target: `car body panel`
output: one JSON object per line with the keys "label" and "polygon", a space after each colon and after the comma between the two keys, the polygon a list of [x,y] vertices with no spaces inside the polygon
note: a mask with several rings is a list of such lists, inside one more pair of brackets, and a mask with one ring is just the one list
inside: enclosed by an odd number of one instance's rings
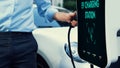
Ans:
{"label": "car body panel", "polygon": [[[66,44],[67,42],[67,37],[68,29],[70,28],[66,27],[59,27],[57,28],[40,28],[33,31],[33,34],[38,44],[38,54],[40,54],[46,61],[50,67],[51,68],[73,68],[70,57],[67,55],[64,49],[65,42]],[[71,42],[77,42],[77,26],[75,29],[74,27],[71,31]],[[77,68],[88,68],[91,66],[87,63],[79,63],[75,61],[74,60],[76,67]]]}

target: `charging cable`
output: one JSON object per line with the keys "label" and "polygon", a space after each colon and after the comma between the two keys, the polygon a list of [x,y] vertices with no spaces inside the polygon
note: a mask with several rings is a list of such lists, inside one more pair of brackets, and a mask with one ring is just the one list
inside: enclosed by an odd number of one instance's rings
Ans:
{"label": "charging cable", "polygon": [[[70,58],[73,66],[73,68],[76,68],[75,65],[72,54],[71,46],[70,41],[70,37],[71,29],[74,27],[70,24],[68,32],[68,46],[70,54]],[[78,17],[76,12],[76,16],[71,20],[78,20]],[[92,64],[90,64],[90,68],[94,68],[94,65]]]}
{"label": "charging cable", "polygon": [[[75,65],[72,54],[70,41],[70,37],[71,29],[74,27],[70,24],[68,32],[68,46],[70,54],[71,62],[72,62],[73,68],[76,68]],[[77,20],[77,11],[75,17],[72,18],[72,20]]]}
{"label": "charging cable", "polygon": [[70,25],[68,32],[68,44],[70,55],[71,60],[73,67],[74,68],[76,68],[74,62],[71,49],[70,38],[70,34],[72,28],[74,28]]}
{"label": "charging cable", "polygon": [[90,68],[94,68],[93,64],[90,64]]}

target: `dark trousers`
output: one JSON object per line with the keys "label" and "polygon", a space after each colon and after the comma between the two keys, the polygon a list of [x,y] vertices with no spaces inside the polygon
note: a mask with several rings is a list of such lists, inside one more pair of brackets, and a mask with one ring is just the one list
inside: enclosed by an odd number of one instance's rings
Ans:
{"label": "dark trousers", "polygon": [[37,68],[36,59],[37,44],[32,34],[33,33],[23,32],[0,32],[0,68]]}

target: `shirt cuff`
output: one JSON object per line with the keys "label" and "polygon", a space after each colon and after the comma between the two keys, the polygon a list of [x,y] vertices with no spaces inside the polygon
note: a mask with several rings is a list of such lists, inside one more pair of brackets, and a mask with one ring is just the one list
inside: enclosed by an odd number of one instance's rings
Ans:
{"label": "shirt cuff", "polygon": [[53,18],[55,13],[59,11],[51,6],[47,11],[45,14],[46,17],[44,18],[46,18],[51,22],[55,19]]}

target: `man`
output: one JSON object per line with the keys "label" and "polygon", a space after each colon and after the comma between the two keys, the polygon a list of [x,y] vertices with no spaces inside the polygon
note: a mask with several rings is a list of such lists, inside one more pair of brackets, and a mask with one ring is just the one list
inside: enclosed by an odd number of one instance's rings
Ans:
{"label": "man", "polygon": [[[36,27],[34,24],[33,11],[32,4],[33,6],[33,0],[0,0],[0,68],[37,68],[36,65],[36,58],[37,44],[32,34],[32,31],[37,28]],[[72,24],[72,26],[76,26],[77,24],[78,23],[74,20],[71,19],[75,16],[75,13],[67,13],[59,12],[51,7],[51,3],[50,0],[35,0],[36,3],[38,7],[38,11],[40,15],[44,16],[46,18],[50,21],[55,20],[68,22]]]}

